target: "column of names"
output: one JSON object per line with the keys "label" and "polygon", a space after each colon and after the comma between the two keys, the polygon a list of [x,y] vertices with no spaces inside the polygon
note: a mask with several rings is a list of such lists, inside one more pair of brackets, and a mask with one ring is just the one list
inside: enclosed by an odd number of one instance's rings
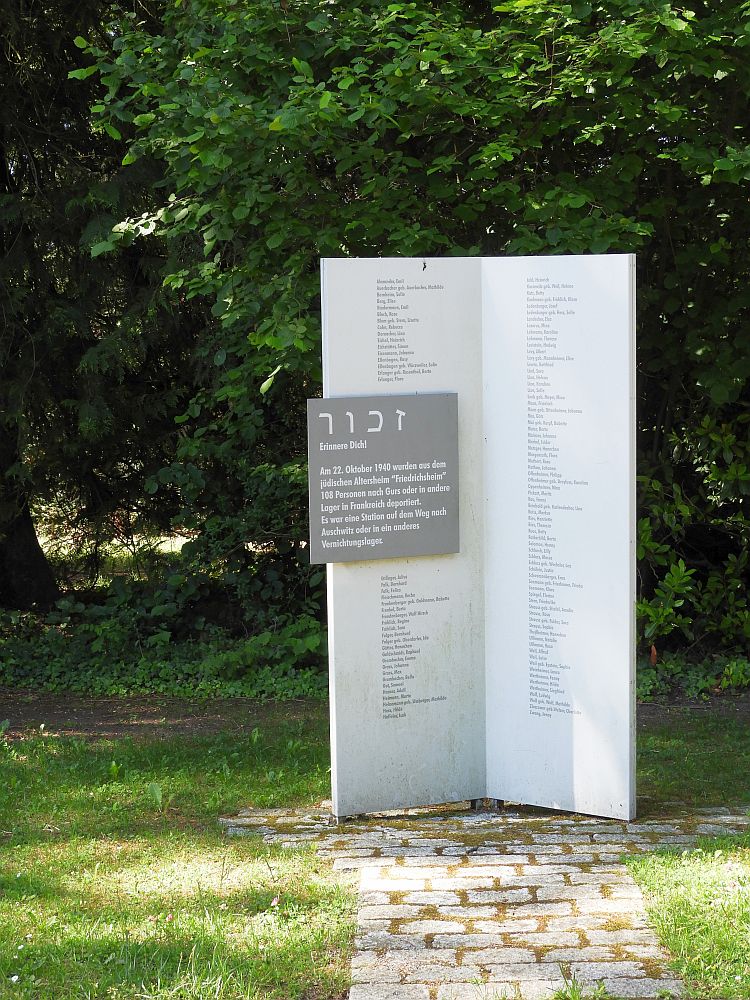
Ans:
{"label": "column of names", "polygon": [[575,325],[577,297],[574,284],[554,282],[546,278],[528,277],[526,281],[527,448],[528,460],[527,509],[528,537],[528,641],[529,714],[543,718],[579,714],[569,695],[571,665],[563,652],[571,621],[576,612],[576,592],[583,590],[572,563],[560,554],[560,535],[565,534],[571,518],[583,517],[586,480],[574,478],[564,456],[565,442],[584,413],[569,398],[563,387],[565,370],[577,360],[565,347],[571,339],[560,334]]}
{"label": "column of names", "polygon": [[446,701],[448,696],[431,688],[429,675],[424,671],[426,646],[432,639],[433,612],[437,606],[450,600],[449,595],[427,595],[418,593],[409,582],[407,572],[381,573],[380,580],[382,690],[382,713],[384,719],[402,719],[407,717],[407,708],[415,705]]}
{"label": "column of names", "polygon": [[382,383],[402,383],[415,376],[433,375],[438,363],[425,355],[416,342],[416,337],[423,319],[419,314],[419,298],[422,294],[439,295],[445,290],[443,284],[423,282],[411,283],[399,278],[377,278],[375,288],[376,308],[377,362],[377,382]]}

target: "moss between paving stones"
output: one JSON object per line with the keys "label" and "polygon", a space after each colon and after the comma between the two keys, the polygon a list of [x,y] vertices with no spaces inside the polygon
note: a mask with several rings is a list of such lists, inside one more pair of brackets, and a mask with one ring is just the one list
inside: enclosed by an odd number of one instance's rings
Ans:
{"label": "moss between paving stones", "polygon": [[[648,821],[631,824],[571,817],[524,810],[489,815],[458,813],[443,809],[357,820],[331,828],[324,811],[301,822],[296,814],[256,816],[268,840],[312,840],[323,853],[336,857],[335,866],[367,870],[366,900],[379,899],[378,914],[394,914],[390,920],[368,918],[369,904],[361,911],[359,945],[363,949],[352,967],[375,988],[389,979],[400,1000],[418,984],[425,1000],[438,1000],[450,984],[468,986],[467,973],[478,974],[477,983],[500,987],[504,981],[524,1000],[562,983],[562,971],[593,984],[599,978],[623,997],[654,997],[679,985],[668,971],[665,956],[647,927],[640,894],[619,862],[622,854],[644,854],[667,842],[679,847],[691,844],[700,830],[748,828],[749,819],[728,810],[670,817],[669,822]],[[498,894],[521,885],[529,891],[524,901],[498,901]],[[410,875],[414,884],[403,886]],[[445,892],[454,896],[446,903]]]}

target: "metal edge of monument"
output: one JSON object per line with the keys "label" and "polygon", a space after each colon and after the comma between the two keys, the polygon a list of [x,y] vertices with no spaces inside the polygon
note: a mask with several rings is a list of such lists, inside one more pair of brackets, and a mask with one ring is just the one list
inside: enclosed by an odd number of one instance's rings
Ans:
{"label": "metal edge of monument", "polygon": [[580,813],[629,819],[635,816],[634,569],[634,256],[616,254],[525,258],[330,259],[322,262],[324,399],[308,400],[310,562],[327,563],[333,813],[342,816],[486,797]]}

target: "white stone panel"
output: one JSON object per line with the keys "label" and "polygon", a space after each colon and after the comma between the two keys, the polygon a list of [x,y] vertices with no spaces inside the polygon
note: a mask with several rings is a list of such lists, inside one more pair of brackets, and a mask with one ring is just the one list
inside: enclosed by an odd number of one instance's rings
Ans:
{"label": "white stone panel", "polygon": [[[469,259],[326,260],[323,264],[324,392],[326,396],[372,395],[377,393],[458,392],[461,553],[450,555],[328,565],[328,584],[333,804],[337,816],[482,796],[485,785],[483,632],[484,628],[481,355],[481,273],[478,261]],[[400,640],[411,658],[403,673],[407,694],[400,712],[384,717],[382,603],[429,612],[411,619]]]}
{"label": "white stone panel", "polygon": [[[328,260],[323,263],[324,393],[328,397],[404,393],[456,392],[458,397],[461,551],[452,555],[329,564],[328,571],[333,812],[344,815],[486,796],[607,816],[634,816],[633,550],[634,546],[633,258],[622,254],[595,257]],[[404,698],[393,700],[393,681],[396,674]],[[392,630],[393,615],[404,623]]]}
{"label": "white stone panel", "polygon": [[626,818],[634,816],[634,656],[633,652],[634,562],[634,438],[633,257],[629,255],[483,259],[485,483],[487,500],[485,545],[488,796],[574,811]]}

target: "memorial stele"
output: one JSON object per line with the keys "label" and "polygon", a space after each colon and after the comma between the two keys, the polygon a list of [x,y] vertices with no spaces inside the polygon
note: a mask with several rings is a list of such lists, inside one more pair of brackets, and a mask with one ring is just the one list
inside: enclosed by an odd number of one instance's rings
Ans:
{"label": "memorial stele", "polygon": [[635,816],[634,555],[634,256],[614,254],[552,257],[327,259],[322,262],[323,398],[308,402],[312,562],[327,562],[333,812],[337,817],[464,800],[488,798],[627,820]]}

